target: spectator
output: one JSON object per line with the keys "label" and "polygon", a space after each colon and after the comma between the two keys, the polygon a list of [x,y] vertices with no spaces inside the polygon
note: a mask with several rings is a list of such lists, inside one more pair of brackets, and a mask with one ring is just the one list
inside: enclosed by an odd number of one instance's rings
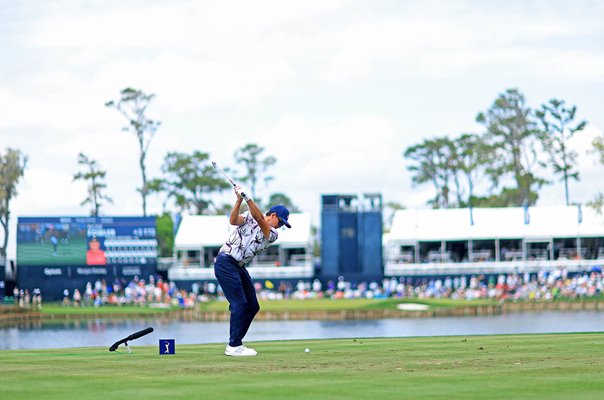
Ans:
{"label": "spectator", "polygon": [[79,307],[81,304],[82,299],[80,291],[77,289],[75,289],[73,295],[73,302],[74,306]]}
{"label": "spectator", "polygon": [[62,301],[63,306],[66,306],[70,305],[69,295],[69,291],[68,289],[64,289],[63,294],[63,303]]}
{"label": "spectator", "polygon": [[41,309],[42,305],[42,294],[40,289],[35,287],[32,293],[32,307],[36,308]]}

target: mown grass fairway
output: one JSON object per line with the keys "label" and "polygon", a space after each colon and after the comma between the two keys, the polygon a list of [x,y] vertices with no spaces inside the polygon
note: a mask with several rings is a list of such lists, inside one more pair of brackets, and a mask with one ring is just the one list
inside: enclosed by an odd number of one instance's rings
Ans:
{"label": "mown grass fairway", "polygon": [[[122,346],[118,353],[110,353],[105,347],[91,348],[9,351],[0,351],[0,376],[3,398],[10,399],[191,399],[430,399],[601,399],[604,392],[604,333],[583,334],[519,335],[378,339],[355,339],[257,342],[248,344],[258,350],[259,356],[248,358],[231,358],[223,355],[224,345],[177,345],[175,356],[159,356],[157,346],[142,347],[133,342],[133,354],[128,354]],[[308,346],[310,353],[303,352]]]}

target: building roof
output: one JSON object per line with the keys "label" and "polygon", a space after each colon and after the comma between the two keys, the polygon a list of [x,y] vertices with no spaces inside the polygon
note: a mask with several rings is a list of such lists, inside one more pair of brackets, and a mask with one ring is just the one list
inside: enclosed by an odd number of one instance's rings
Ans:
{"label": "building roof", "polygon": [[[196,215],[183,215],[175,237],[175,249],[181,250],[194,249],[199,249],[202,247],[212,247],[223,245],[234,227],[230,225],[228,217],[223,215],[218,216]],[[284,248],[305,247],[309,245],[311,241],[311,223],[310,214],[306,213],[292,213],[289,217],[289,221],[292,227],[291,229],[283,227],[278,230],[279,236],[276,244]]]}
{"label": "building roof", "polygon": [[562,238],[604,236],[604,216],[598,214],[592,209],[587,207],[567,206],[528,207],[528,218],[525,224],[525,209],[521,207],[495,208],[473,208],[472,213],[473,224],[471,224],[470,210],[466,208],[462,209],[420,209],[398,210],[395,214],[388,240],[405,241],[421,241],[489,239],[547,238],[551,237]]}

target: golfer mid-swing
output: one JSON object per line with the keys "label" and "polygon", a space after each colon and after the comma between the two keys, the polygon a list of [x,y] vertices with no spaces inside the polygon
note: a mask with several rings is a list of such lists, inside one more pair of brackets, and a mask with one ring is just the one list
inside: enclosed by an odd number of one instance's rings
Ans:
{"label": "golfer mid-swing", "polygon": [[[237,227],[231,234],[227,241],[220,249],[214,265],[215,275],[230,305],[230,338],[225,350],[226,356],[254,356],[258,353],[253,349],[245,347],[242,341],[260,307],[258,303],[254,286],[246,266],[257,254],[268,247],[277,240],[278,236],[277,228],[284,225],[291,228],[288,222],[289,212],[286,207],[280,205],[272,206],[265,216],[250,197],[238,186],[234,186],[237,199],[230,216],[230,223]],[[247,203],[249,211],[240,215],[240,207],[244,199]]]}

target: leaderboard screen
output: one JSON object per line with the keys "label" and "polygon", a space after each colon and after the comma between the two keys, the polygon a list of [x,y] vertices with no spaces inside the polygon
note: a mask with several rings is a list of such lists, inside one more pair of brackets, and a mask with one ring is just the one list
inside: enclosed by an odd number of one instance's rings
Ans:
{"label": "leaderboard screen", "polygon": [[154,217],[19,217],[17,224],[17,265],[40,266],[65,265],[119,265],[117,266],[156,264],[157,255],[156,223]]}

